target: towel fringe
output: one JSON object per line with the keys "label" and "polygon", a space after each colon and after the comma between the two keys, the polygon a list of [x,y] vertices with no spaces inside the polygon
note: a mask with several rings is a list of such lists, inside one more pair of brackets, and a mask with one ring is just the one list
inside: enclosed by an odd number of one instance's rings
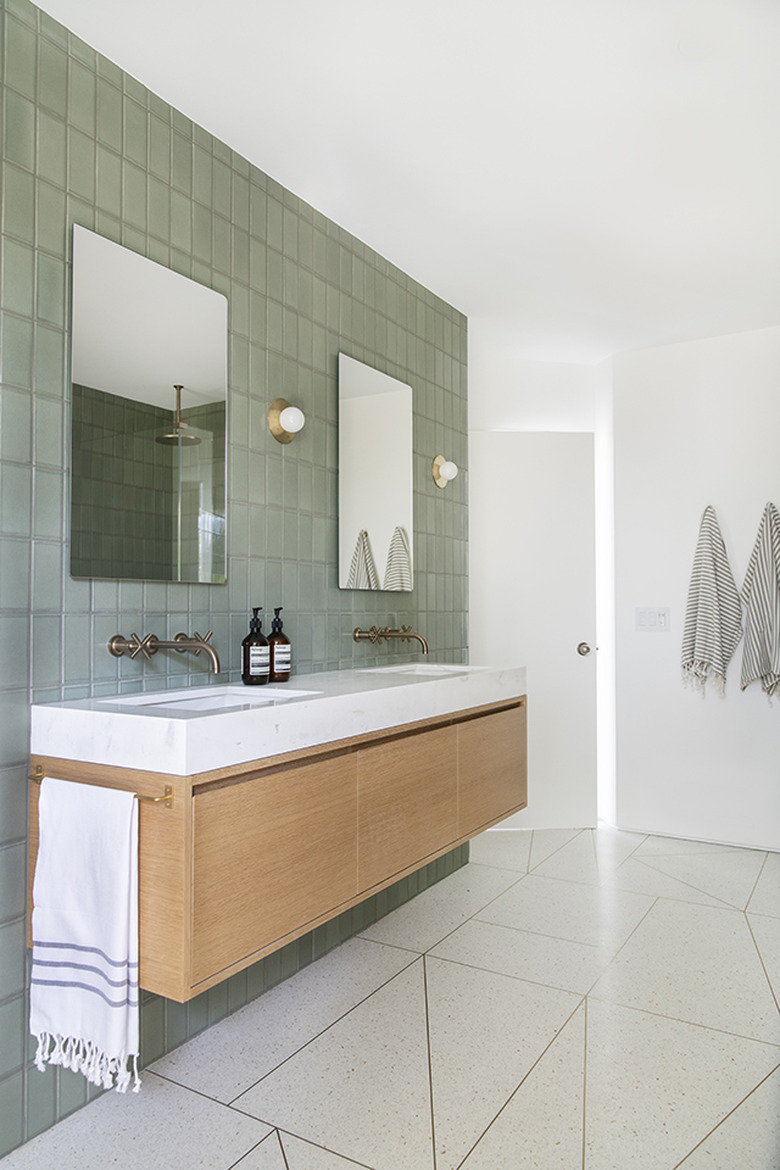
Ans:
{"label": "towel fringe", "polygon": [[691,662],[682,667],[681,677],[684,685],[698,693],[702,698],[706,698],[706,684],[708,680],[718,693],[725,698],[726,690],[726,680],[724,676],[716,671],[710,664],[703,662]]}
{"label": "towel fringe", "polygon": [[[125,1093],[132,1083],[132,1092],[139,1092],[141,1085],[138,1068],[138,1055],[113,1057],[103,1052],[92,1042],[72,1037],[64,1037],[43,1032],[37,1036],[38,1043],[35,1058],[35,1066],[44,1073],[46,1064],[57,1065],[82,1074],[92,1084],[107,1089],[115,1088],[119,1093]],[[131,1063],[128,1068],[128,1059]]]}

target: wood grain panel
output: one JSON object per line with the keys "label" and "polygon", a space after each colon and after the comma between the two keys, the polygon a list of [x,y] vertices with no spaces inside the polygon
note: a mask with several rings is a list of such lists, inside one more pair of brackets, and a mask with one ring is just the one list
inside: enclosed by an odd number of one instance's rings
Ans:
{"label": "wood grain panel", "polygon": [[457,728],[458,738],[458,835],[471,836],[491,823],[527,805],[526,705],[524,700],[521,706],[459,723]]}
{"label": "wood grain panel", "polygon": [[194,795],[193,983],[204,980],[241,959],[251,962],[256,952],[330,910],[337,914],[339,906],[357,895],[356,825],[357,805],[357,766],[354,752],[339,757],[278,770],[238,784],[204,790]]}
{"label": "wood grain panel", "polygon": [[457,838],[457,733],[453,725],[361,749],[358,754],[359,806],[358,830],[359,889],[366,889],[407,868],[415,862],[421,864],[433,853]]}

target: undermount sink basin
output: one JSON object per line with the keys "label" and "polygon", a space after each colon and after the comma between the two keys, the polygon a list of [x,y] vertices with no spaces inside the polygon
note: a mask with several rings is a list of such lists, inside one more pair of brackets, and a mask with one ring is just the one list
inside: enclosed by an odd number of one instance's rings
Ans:
{"label": "undermount sink basin", "polygon": [[178,710],[205,711],[254,706],[267,706],[295,698],[311,696],[320,693],[315,691],[281,688],[262,685],[257,687],[241,686],[216,686],[164,692],[156,692],[113,697],[99,701],[106,704],[133,707],[174,708]]}
{"label": "undermount sink basin", "polygon": [[418,664],[403,664],[384,667],[367,668],[361,673],[400,674],[419,675],[433,677],[442,677],[452,674],[467,674],[475,669],[462,665],[436,664]]}

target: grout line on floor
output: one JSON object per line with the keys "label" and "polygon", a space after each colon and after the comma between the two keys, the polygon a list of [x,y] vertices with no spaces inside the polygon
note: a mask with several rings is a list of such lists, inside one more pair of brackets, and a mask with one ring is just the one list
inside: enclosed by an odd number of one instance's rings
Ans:
{"label": "grout line on floor", "polygon": [[691,1156],[743,1105],[747,1102],[749,1098],[773,1076],[780,1070],[780,1063],[774,1068],[759,1082],[753,1087],[747,1095],[724,1116],[684,1157],[680,1162],[676,1163],[672,1170],[678,1170],[682,1167],[684,1169],[684,1165]]}
{"label": "grout line on floor", "polygon": [[593,994],[591,990],[587,995],[588,999],[611,1006],[653,1017],[668,1020],[704,1030],[761,1045],[771,1049],[775,1049],[780,1057],[780,1038],[777,1042],[762,1039],[739,1032],[732,1031],[726,1028],[687,1019],[660,1011],[625,1003]]}
{"label": "grout line on floor", "polygon": [[752,889],[744,907],[745,912],[747,912],[751,902],[768,862],[769,853],[765,853],[764,859]]}
{"label": "grout line on floor", "polygon": [[588,1046],[589,1004],[589,1000],[586,995],[584,1002],[584,1011],[585,1015],[584,1022],[583,1067],[582,1102],[582,1170],[585,1170],[586,1164],[587,1148],[586,1144],[587,1136],[587,1123],[586,1110],[588,1097],[587,1096],[587,1068]]}
{"label": "grout line on floor", "polygon": [[435,1110],[430,1020],[430,1009],[428,991],[428,977],[426,956],[422,955],[425,1020],[425,1032],[429,1090],[432,1160],[433,1170],[437,1170],[437,1152]]}
{"label": "grout line on floor", "polygon": [[758,958],[767,981],[771,995],[779,1011],[780,1011],[780,1004],[771,979],[767,970],[759,945],[754,933],[747,911],[743,912],[747,927],[756,950]]}

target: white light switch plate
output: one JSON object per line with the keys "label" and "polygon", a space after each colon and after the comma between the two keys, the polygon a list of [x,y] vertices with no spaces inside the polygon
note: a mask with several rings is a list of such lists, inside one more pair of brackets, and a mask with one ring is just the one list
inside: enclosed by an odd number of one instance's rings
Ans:
{"label": "white light switch plate", "polygon": [[670,608],[654,607],[636,607],[635,612],[635,628],[637,632],[660,633],[668,633],[670,628]]}

